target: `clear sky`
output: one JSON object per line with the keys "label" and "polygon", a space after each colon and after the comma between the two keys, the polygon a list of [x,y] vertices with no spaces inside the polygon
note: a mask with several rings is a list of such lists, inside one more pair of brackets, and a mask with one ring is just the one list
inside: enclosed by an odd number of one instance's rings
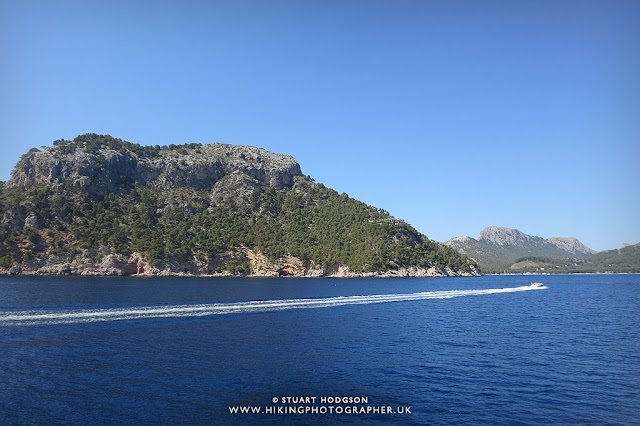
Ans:
{"label": "clear sky", "polygon": [[89,132],[106,134],[140,144],[201,143],[221,142],[257,146],[296,157],[304,173],[333,188],[403,218],[432,239],[443,241],[458,235],[476,236],[484,226],[509,226],[541,237],[574,236],[595,250],[605,250],[640,241],[640,4],[635,0],[380,1],[368,0],[90,1],[0,1],[0,147],[0,180],[7,180],[16,161],[28,149]]}

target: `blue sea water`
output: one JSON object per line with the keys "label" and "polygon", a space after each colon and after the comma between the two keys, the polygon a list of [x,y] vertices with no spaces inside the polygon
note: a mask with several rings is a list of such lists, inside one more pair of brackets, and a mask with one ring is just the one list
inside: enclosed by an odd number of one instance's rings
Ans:
{"label": "blue sea water", "polygon": [[[288,424],[599,424],[640,424],[640,275],[578,275],[535,277],[548,287],[537,291],[490,292],[474,291],[527,286],[533,277],[514,276],[432,279],[261,279],[66,277],[0,277],[0,424],[260,424],[277,422]],[[366,397],[366,403],[320,402],[322,397]],[[231,413],[234,407],[257,407],[262,413]],[[285,402],[283,397],[316,397],[315,402]],[[278,409],[289,408],[316,412],[279,414]],[[347,414],[353,406],[370,413]]]}

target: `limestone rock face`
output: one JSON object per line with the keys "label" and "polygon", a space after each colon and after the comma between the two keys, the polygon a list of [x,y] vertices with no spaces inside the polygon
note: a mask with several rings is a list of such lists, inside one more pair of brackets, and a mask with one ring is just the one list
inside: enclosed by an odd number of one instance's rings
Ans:
{"label": "limestone rock face", "polygon": [[264,149],[247,146],[239,146],[216,143],[192,148],[182,148],[178,150],[162,149],[152,156],[140,155],[132,151],[112,149],[104,146],[89,152],[79,146],[70,152],[58,146],[51,147],[41,150],[33,149],[23,156],[14,170],[7,184],[9,187],[31,185],[42,183],[54,185],[68,185],[82,189],[91,193],[102,194],[116,191],[124,185],[139,183],[162,190],[180,187],[187,187],[201,189],[210,189],[224,177],[236,173],[240,173],[256,181],[278,189],[293,186],[295,176],[302,176],[299,164],[292,156],[272,153]]}
{"label": "limestone rock face", "polygon": [[213,204],[219,205],[230,199],[234,201],[238,205],[246,204],[250,202],[250,197],[259,186],[260,182],[256,179],[251,177],[240,171],[236,170],[218,180],[213,187],[211,194],[211,200]]}
{"label": "limestone rock face", "polygon": [[533,239],[541,237],[534,237],[526,234],[516,229],[513,229],[501,227],[490,226],[483,229],[480,233],[478,240],[484,240],[501,246],[508,245],[526,244]]}
{"label": "limestone rock face", "polygon": [[594,250],[593,250],[586,246],[577,239],[572,237],[567,238],[559,237],[548,238],[547,240],[559,248],[568,252],[573,253],[578,255],[582,254],[586,255],[598,253]]}
{"label": "limestone rock face", "polygon": [[1,220],[1,223],[7,224],[10,230],[19,232],[23,230],[27,216],[26,215],[26,208],[21,205],[9,210],[6,210]]}
{"label": "limestone rock face", "polygon": [[39,230],[43,229],[45,226],[44,221],[36,215],[32,214],[25,218],[24,227],[27,227]]}
{"label": "limestone rock face", "polygon": [[471,237],[463,236],[456,236],[458,237],[454,237],[446,242],[445,244],[451,246],[451,247],[458,246],[462,247],[466,244],[467,244],[473,240]]}

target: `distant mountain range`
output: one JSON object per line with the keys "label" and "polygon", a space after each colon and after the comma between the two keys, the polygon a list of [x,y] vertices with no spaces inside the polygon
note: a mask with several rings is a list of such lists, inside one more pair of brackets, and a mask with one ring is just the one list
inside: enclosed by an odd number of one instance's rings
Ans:
{"label": "distant mountain range", "polygon": [[575,238],[543,238],[526,234],[516,229],[491,226],[481,230],[478,239],[465,236],[455,237],[443,243],[478,262],[484,273],[522,273],[526,272],[549,273],[593,272],[640,272],[640,251],[638,244],[620,249],[598,253],[585,245]]}

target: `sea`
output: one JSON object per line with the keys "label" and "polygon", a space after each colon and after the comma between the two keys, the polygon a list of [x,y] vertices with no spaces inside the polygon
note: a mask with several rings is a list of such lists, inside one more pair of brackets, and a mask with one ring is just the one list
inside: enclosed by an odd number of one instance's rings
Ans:
{"label": "sea", "polygon": [[[640,424],[640,275],[572,275],[353,279],[309,278],[83,277],[0,276],[0,424],[292,424],[390,424],[477,425]],[[540,281],[543,287],[530,287],[532,281]]]}

